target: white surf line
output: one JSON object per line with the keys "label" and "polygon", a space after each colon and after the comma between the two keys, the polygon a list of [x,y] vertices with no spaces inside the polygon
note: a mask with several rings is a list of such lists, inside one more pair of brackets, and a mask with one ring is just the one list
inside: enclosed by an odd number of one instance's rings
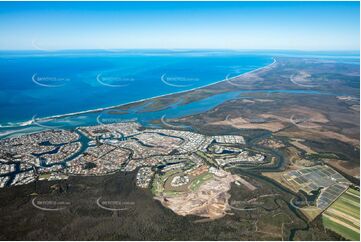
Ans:
{"label": "white surf line", "polygon": [[56,129],[61,127],[65,125],[58,125],[52,126],[44,125],[42,124],[37,121],[36,114],[32,117],[31,123],[29,123],[43,128],[52,129]]}
{"label": "white surf line", "polygon": [[39,130],[29,130],[30,129],[32,128],[22,128],[24,129],[12,130],[1,132],[0,133],[0,139],[3,139],[1,138],[13,135],[17,135],[19,134],[21,135],[27,133],[28,133],[28,132],[24,132],[27,131],[28,129],[30,134],[31,133],[35,133],[41,131]]}
{"label": "white surf line", "polygon": [[273,62],[270,64],[266,66],[258,68],[254,70],[243,73],[239,75],[235,76],[231,78],[229,78],[230,73],[226,76],[225,81],[226,81],[230,84],[236,86],[240,86],[240,84],[233,83],[232,80],[238,78],[242,76],[251,74],[260,70],[268,68],[275,64],[277,62],[275,58],[273,58]]}
{"label": "white surf line", "polygon": [[[121,104],[119,104],[102,108],[91,109],[82,111],[75,112],[64,114],[54,115],[42,118],[38,118],[37,120],[41,122],[47,121],[51,121],[55,119],[74,116],[81,114],[85,114],[89,113],[98,112],[104,111],[121,107],[127,105],[134,104],[154,99],[168,96],[178,94],[189,92],[207,87],[223,82],[231,80],[256,71],[261,70],[268,67],[273,64],[277,62],[275,58],[273,58],[274,62],[270,64],[263,67],[261,67],[251,71],[243,73],[237,76],[233,77],[229,79],[225,79],[208,84],[202,86],[189,89],[181,91],[170,93],[160,95],[128,102]],[[31,121],[30,119],[29,121],[19,122],[13,124],[24,124]],[[26,126],[28,125],[23,125]]]}

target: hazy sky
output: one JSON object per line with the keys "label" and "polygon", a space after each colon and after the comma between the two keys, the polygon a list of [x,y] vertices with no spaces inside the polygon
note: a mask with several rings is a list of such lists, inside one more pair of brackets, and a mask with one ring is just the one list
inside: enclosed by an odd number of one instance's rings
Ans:
{"label": "hazy sky", "polygon": [[64,49],[145,48],[169,49],[178,48],[257,49],[337,50],[359,50],[360,20],[360,9],[359,2],[183,2],[106,2],[36,2],[32,3],[16,2],[0,2],[0,49],[4,50],[13,49],[26,49],[30,50],[41,49],[57,50]]}

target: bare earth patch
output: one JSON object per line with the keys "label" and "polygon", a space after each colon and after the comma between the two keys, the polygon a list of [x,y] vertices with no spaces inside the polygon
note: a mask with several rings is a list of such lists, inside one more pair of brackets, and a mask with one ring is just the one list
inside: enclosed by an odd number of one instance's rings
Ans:
{"label": "bare earth patch", "polygon": [[359,177],[360,173],[360,168],[359,164],[353,163],[347,162],[349,161],[334,159],[325,159],[326,162],[331,166],[351,176],[355,177]]}
{"label": "bare earth patch", "polygon": [[305,151],[307,153],[311,154],[315,154],[316,152],[311,149],[311,148],[307,146],[300,142],[305,141],[302,139],[294,139],[291,141],[289,142],[294,145],[296,147],[300,149]]}
{"label": "bare earth patch", "polygon": [[313,129],[304,130],[305,130],[294,132],[290,132],[282,131],[278,133],[277,134],[277,135],[282,136],[284,136],[296,138],[302,138],[312,140],[325,138],[338,140],[342,142],[348,143],[356,147],[359,147],[359,140],[357,139],[350,138],[345,135],[331,131],[321,131]]}
{"label": "bare earth patch", "polygon": [[290,81],[294,84],[300,86],[307,87],[311,87],[313,86],[310,79],[312,75],[309,73],[305,71],[299,71],[299,72],[295,74],[290,76]]}
{"label": "bare earth patch", "polygon": [[224,216],[229,209],[229,205],[228,201],[230,197],[229,191],[231,187],[231,183],[240,180],[238,176],[226,172],[224,177],[215,177],[209,180],[204,182],[196,191],[192,192],[187,192],[179,195],[173,196],[169,196],[163,195],[154,198],[161,202],[163,206],[168,207],[177,214],[182,216],[191,215],[196,215],[201,217],[205,217],[211,219],[216,219]]}
{"label": "bare earth patch", "polygon": [[227,120],[219,121],[211,123],[213,125],[229,125],[235,128],[242,129],[263,129],[268,130],[274,132],[276,132],[284,128],[284,126],[282,122],[276,121],[277,122],[257,123],[253,123],[244,118],[240,117],[236,117],[238,118],[232,118]]}

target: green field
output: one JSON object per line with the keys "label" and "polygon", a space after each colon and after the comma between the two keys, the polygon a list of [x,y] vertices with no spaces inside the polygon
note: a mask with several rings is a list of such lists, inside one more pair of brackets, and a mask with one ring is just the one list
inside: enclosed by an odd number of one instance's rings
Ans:
{"label": "green field", "polygon": [[174,174],[182,172],[182,170],[178,169],[177,170],[173,170],[169,171],[166,173],[162,175],[158,174],[156,174],[153,181],[151,190],[153,194],[157,196],[164,191],[164,184],[169,177]]}
{"label": "green field", "polygon": [[360,241],[360,192],[354,189],[350,188],[346,192],[341,195],[323,214],[322,218],[324,227],[337,233],[349,240]]}
{"label": "green field", "polygon": [[204,159],[210,164],[216,165],[215,161],[209,157],[210,156],[205,153],[200,151],[197,151],[196,154]]}
{"label": "green field", "polygon": [[202,184],[207,180],[212,178],[213,176],[212,174],[207,172],[208,173],[205,173],[197,177],[193,180],[189,186],[189,189],[193,191],[197,190],[200,186]]}

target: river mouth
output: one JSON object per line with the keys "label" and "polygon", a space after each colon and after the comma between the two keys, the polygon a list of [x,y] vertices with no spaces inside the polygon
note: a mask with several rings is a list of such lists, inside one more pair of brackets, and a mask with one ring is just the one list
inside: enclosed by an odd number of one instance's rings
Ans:
{"label": "river mouth", "polygon": [[[158,127],[154,125],[154,121],[160,121],[166,124],[168,119],[174,119],[203,113],[211,110],[225,102],[242,97],[247,97],[247,93],[283,93],[306,94],[321,94],[317,91],[299,90],[245,90],[243,91],[234,91],[211,95],[208,97],[204,98],[184,104],[177,102],[159,110],[153,110],[143,111],[152,101],[144,103],[141,102],[134,107],[124,110],[122,110],[122,105],[113,108],[82,112],[78,114],[61,115],[57,117],[49,118],[36,118],[24,123],[0,126],[0,139],[52,129],[65,129],[70,130],[75,129],[80,126],[88,126],[99,125],[123,122],[135,121],[140,123],[145,127]],[[169,124],[168,128],[177,128],[179,127]]]}

